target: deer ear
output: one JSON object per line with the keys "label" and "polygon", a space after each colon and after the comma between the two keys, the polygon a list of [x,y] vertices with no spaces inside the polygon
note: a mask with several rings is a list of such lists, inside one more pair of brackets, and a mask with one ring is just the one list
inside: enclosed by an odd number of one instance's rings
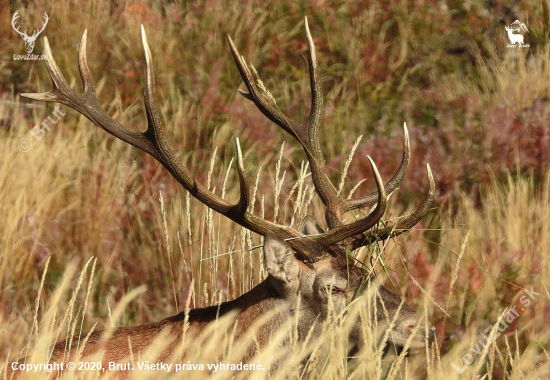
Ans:
{"label": "deer ear", "polygon": [[293,251],[290,246],[270,231],[267,231],[264,247],[265,261],[268,272],[271,276],[285,284],[288,284],[298,278],[300,267]]}
{"label": "deer ear", "polygon": [[308,216],[305,216],[300,225],[299,231],[304,235],[308,236],[309,235],[314,235],[321,234],[324,232],[322,228],[314,221]]}

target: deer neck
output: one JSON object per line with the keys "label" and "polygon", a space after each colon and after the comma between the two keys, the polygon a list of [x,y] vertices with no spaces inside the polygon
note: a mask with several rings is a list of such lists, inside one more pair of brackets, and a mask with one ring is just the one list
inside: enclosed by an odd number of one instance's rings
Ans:
{"label": "deer neck", "polygon": [[[278,297],[270,285],[268,279],[266,279],[251,290],[234,300],[221,303],[222,304],[207,307],[194,309],[190,310],[188,320],[191,325],[211,322],[218,318],[223,316],[229,312],[234,311],[238,311],[237,321],[246,328],[255,320],[263,314],[284,303],[285,301]],[[174,316],[168,318],[164,321],[177,322],[184,322],[186,313],[182,312]]]}
{"label": "deer neck", "polygon": [[[288,307],[285,308],[288,302],[279,296],[269,282],[269,279],[266,279],[251,290],[234,300],[222,303],[218,305],[190,310],[188,320],[190,329],[196,328],[200,331],[204,325],[217,319],[232,311],[237,311],[238,313],[236,320],[237,326],[236,335],[237,338],[260,318],[265,315],[273,312],[273,310],[281,309],[281,313],[277,313],[264,324],[258,328],[256,335],[257,342],[262,346],[268,343],[271,335],[283,325],[288,319]],[[183,312],[166,319],[160,324],[169,323],[184,323],[186,314]]]}

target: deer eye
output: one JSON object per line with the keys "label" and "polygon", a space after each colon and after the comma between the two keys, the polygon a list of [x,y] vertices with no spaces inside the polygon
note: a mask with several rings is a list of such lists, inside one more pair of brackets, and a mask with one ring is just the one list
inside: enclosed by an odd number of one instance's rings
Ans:
{"label": "deer eye", "polygon": [[334,295],[339,295],[344,294],[345,290],[345,289],[342,288],[335,285],[328,285],[327,288],[327,292],[329,292]]}

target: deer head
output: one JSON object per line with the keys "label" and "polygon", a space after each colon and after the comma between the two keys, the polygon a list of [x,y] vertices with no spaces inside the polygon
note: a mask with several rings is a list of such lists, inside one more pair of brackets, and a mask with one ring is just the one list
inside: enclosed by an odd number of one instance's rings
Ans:
{"label": "deer head", "polygon": [[[45,60],[54,88],[46,93],[20,94],[30,99],[65,104],[83,115],[103,130],[149,154],[159,161],[189,193],[207,206],[245,228],[265,237],[265,260],[269,277],[250,291],[235,300],[224,303],[219,307],[193,310],[187,316],[183,313],[167,319],[168,323],[181,323],[186,317],[191,324],[211,321],[228,310],[239,310],[240,326],[247,327],[264,310],[280,306],[287,313],[279,318],[288,318],[288,313],[293,313],[299,296],[305,311],[300,314],[299,328],[302,336],[307,333],[312,321],[327,318],[330,298],[336,310],[344,311],[352,301],[375,283],[371,270],[355,260],[351,252],[360,247],[397,236],[413,227],[427,212],[433,199],[435,185],[428,165],[429,187],[425,199],[416,211],[395,221],[380,223],[386,208],[386,195],[396,189],[403,178],[410,160],[409,135],[405,126],[403,156],[399,169],[391,180],[384,184],[373,161],[369,158],[378,191],[368,196],[350,199],[342,199],[330,181],[322,150],[318,140],[323,116],[323,101],[315,49],[306,18],[305,25],[308,48],[309,75],[312,94],[310,116],[302,123],[286,117],[273,104],[263,88],[259,88],[257,78],[251,72],[229,36],[228,41],[235,63],[246,87],[246,91],[240,91],[245,98],[254,103],[263,114],[299,142],[307,157],[315,190],[326,208],[325,219],[329,230],[323,231],[312,220],[306,219],[298,230],[259,217],[248,211],[251,194],[238,138],[236,142],[240,197],[236,203],[230,203],[200,184],[167,145],[156,100],[152,58],[143,27],[141,33],[145,62],[145,86],[144,90],[148,127],[145,132],[136,132],[125,127],[107,115],[98,102],[86,55],[87,31],[82,36],[79,53],[79,66],[84,92],[78,93],[71,89],[53,58],[47,38],[44,38]],[[384,321],[389,317],[398,319],[388,340],[402,346],[410,336],[419,319],[417,314],[398,297],[383,286],[377,285],[378,293],[373,314],[378,321]],[[365,216],[347,224],[342,223],[345,212],[373,207]],[[121,347],[127,346],[127,335],[138,336],[137,327],[119,334]],[[356,340],[360,335],[361,325],[358,321],[351,334]],[[415,344],[425,344],[419,337]]]}
{"label": "deer head", "polygon": [[[380,331],[384,330],[390,321],[395,321],[387,340],[397,346],[403,347],[419,323],[419,315],[398,297],[382,285],[376,285],[370,271],[353,263],[343,256],[330,256],[308,264],[296,258],[296,254],[287,243],[268,231],[264,247],[266,264],[269,275],[267,280],[272,291],[287,304],[280,308],[293,315],[299,312],[294,309],[300,305],[298,329],[300,337],[305,337],[316,323],[327,320],[329,314],[338,315],[346,311],[351,302],[368,289],[372,291],[371,310],[370,320],[380,324]],[[353,324],[349,338],[353,344],[361,344],[359,337],[364,336],[361,330],[366,327],[361,324],[365,322],[358,318]],[[307,217],[300,228],[304,235],[316,235],[324,232]],[[419,332],[410,343],[411,348],[424,346],[424,327],[419,325]],[[434,337],[435,331],[432,327],[428,332],[430,339]]]}
{"label": "deer head", "polygon": [[13,15],[11,24],[14,30],[19,34],[20,34],[25,42],[25,47],[28,54],[32,53],[36,40],[40,34],[45,28],[48,22],[49,18],[47,14],[43,16],[45,20],[42,27],[39,31],[35,29],[32,36],[28,36],[26,33],[27,30],[20,32],[19,27],[16,27],[16,21],[19,16],[18,11]]}

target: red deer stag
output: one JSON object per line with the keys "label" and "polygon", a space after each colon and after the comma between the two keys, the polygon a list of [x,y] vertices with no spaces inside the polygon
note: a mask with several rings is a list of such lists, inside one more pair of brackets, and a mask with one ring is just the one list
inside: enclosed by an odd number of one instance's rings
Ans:
{"label": "red deer stag", "polygon": [[[145,62],[145,87],[144,92],[148,126],[146,132],[136,132],[125,127],[108,116],[98,102],[86,55],[86,30],[82,37],[79,52],[79,67],[84,90],[81,94],[72,90],[54,60],[47,38],[44,39],[45,60],[54,88],[46,93],[20,94],[27,98],[40,101],[62,103],[79,112],[105,131],[151,155],[166,168],[177,181],[199,201],[243,227],[265,237],[264,253],[268,277],[246,294],[217,306],[191,310],[188,315],[184,312],[156,323],[134,327],[118,328],[106,342],[101,341],[101,330],[90,335],[83,352],[83,358],[103,348],[103,363],[121,361],[129,356],[131,348],[134,355],[144,349],[163,329],[167,329],[176,341],[182,334],[184,320],[188,318],[189,332],[202,330],[206,324],[231,311],[237,311],[238,336],[266,311],[278,308],[282,311],[256,332],[259,347],[265,346],[273,332],[294,314],[298,297],[300,297],[301,309],[298,322],[298,339],[305,339],[314,321],[322,321],[327,318],[329,297],[337,310],[343,310],[357,295],[374,282],[364,267],[348,264],[352,261],[346,253],[374,242],[397,236],[417,224],[426,213],[433,199],[435,185],[428,165],[429,188],[425,200],[415,212],[394,222],[379,223],[385,211],[387,194],[397,188],[404,176],[410,159],[409,138],[405,127],[403,158],[398,171],[388,183],[383,183],[373,161],[369,158],[378,191],[370,196],[346,200],[341,199],[329,180],[321,147],[318,140],[323,112],[323,101],[314,45],[306,19],[307,52],[312,99],[309,117],[304,122],[297,122],[283,115],[269,100],[236,48],[231,38],[227,37],[234,60],[248,91],[240,93],[247,99],[253,102],[261,112],[300,143],[308,159],[316,192],[326,207],[325,219],[329,229],[324,233],[311,220],[306,220],[300,231],[261,218],[249,212],[250,192],[238,139],[236,143],[240,189],[240,199],[233,205],[200,184],[167,145],[156,100],[152,57],[143,27],[141,33]],[[383,309],[397,321],[388,338],[389,342],[402,347],[420,319],[415,311],[385,287],[378,285],[373,318],[383,323],[387,318]],[[347,224],[342,223],[344,212],[377,205],[366,217]],[[50,360],[56,362],[75,354],[66,352],[65,340],[56,344]],[[421,332],[412,340],[415,346],[424,346],[424,334],[433,335],[435,330],[426,331],[420,327]],[[362,325],[358,318],[349,337],[353,341],[360,339]],[[158,361],[166,360],[172,351],[168,349],[159,354]],[[242,361],[250,360],[253,353],[249,352]]]}

